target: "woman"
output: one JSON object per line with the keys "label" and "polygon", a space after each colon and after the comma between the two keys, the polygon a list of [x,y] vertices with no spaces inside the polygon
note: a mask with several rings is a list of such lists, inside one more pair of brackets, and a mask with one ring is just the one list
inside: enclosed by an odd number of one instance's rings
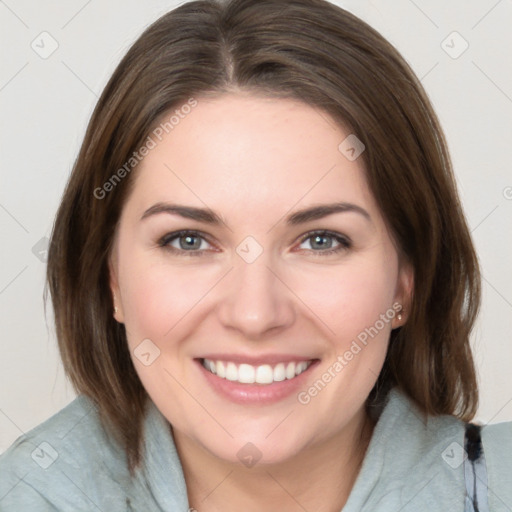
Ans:
{"label": "woman", "polygon": [[65,368],[79,395],[70,405],[14,443],[1,459],[0,510],[170,510],[447,511],[512,509],[510,477],[511,423],[482,427],[470,424],[479,402],[469,339],[480,301],[479,268],[457,194],[443,133],[421,85],[397,51],[370,27],[347,12],[322,0],[250,1],[191,1],[168,13],[146,30],[118,66],[96,107],[56,218],[48,259],[48,282],[54,308],[59,345]]}

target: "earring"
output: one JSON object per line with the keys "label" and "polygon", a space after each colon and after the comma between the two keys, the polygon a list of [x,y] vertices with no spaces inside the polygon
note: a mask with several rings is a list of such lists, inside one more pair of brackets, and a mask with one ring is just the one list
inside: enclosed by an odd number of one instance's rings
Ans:
{"label": "earring", "polygon": [[[114,312],[116,315],[118,311],[118,307],[114,305]],[[113,300],[115,304],[116,297],[114,292],[113,296]]]}
{"label": "earring", "polygon": [[114,306],[114,313],[118,314],[117,313],[118,311],[118,307],[116,306]]}
{"label": "earring", "polygon": [[398,321],[402,321],[402,313],[403,309],[402,309],[398,312],[397,317]]}

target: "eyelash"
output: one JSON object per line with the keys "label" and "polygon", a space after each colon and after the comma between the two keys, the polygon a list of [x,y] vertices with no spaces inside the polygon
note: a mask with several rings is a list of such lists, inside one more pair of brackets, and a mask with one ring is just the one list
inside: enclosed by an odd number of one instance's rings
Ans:
{"label": "eyelash", "polygon": [[[169,233],[163,236],[158,242],[158,246],[172,253],[188,257],[193,257],[204,256],[207,251],[203,250],[196,250],[188,251],[180,249],[177,249],[169,245],[173,241],[182,237],[188,236],[199,237],[209,243],[207,237],[206,237],[198,231],[190,230],[182,230],[175,232]],[[303,243],[307,240],[316,236],[327,237],[333,238],[340,244],[337,248],[320,251],[309,250],[316,256],[324,256],[341,252],[351,248],[352,247],[352,243],[349,238],[338,233],[326,230],[316,230],[306,233],[300,240],[299,244]]]}

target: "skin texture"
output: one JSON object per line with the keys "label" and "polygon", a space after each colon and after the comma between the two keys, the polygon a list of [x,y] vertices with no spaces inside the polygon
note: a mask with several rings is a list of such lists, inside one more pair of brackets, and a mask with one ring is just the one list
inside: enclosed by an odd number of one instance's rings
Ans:
{"label": "skin texture", "polygon": [[[382,216],[366,183],[362,158],[350,162],[337,147],[349,135],[325,113],[295,100],[263,98],[237,91],[214,99],[197,98],[199,104],[150,151],[137,170],[133,191],[124,205],[111,258],[111,286],[118,310],[114,317],[126,326],[131,357],[144,386],[163,415],[169,420],[184,470],[191,505],[200,510],[297,510],[341,510],[354,482],[373,429],[363,407],[383,365],[391,329],[404,324],[414,276],[408,265],[401,263]],[[397,302],[405,306],[401,322],[395,315],[308,404],[300,404],[295,393],[271,405],[235,404],[216,393],[208,384],[194,359],[213,352],[253,356],[286,353],[321,360],[308,374],[304,390],[317,381],[361,333]],[[341,201],[354,204],[368,212],[369,219],[357,212],[337,213],[299,225],[285,225],[286,216],[305,207]],[[212,209],[224,222],[215,226],[163,212],[140,219],[147,209],[160,202]],[[199,231],[205,238],[194,239],[196,255],[190,255],[177,238],[169,243],[179,254],[159,245],[162,236],[183,229]],[[159,356],[146,367],[133,352],[145,338],[160,350]],[[250,441],[261,452],[261,459],[250,469],[241,464],[236,453]],[[264,251],[251,263],[246,262],[236,249],[250,235]],[[315,245],[315,237],[303,237],[312,230],[330,230],[350,239],[352,245],[347,249],[331,236]],[[339,253],[325,253],[341,246]]]}

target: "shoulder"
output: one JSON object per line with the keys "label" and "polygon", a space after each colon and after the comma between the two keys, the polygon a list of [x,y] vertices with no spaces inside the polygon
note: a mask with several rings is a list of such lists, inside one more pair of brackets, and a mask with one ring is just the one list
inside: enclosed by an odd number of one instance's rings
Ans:
{"label": "shoulder", "polygon": [[490,510],[502,510],[505,505],[512,510],[512,422],[506,422],[487,425],[481,428],[481,437],[483,449],[483,453],[487,470],[487,481],[489,504]]}
{"label": "shoulder", "polygon": [[[407,510],[438,510],[455,509],[465,502],[467,493],[471,490],[474,472],[473,464],[468,455],[466,439],[466,423],[452,416],[447,415],[435,416],[425,416],[413,402],[403,393],[396,389],[391,392],[387,406],[383,412],[379,440],[382,447],[384,464],[383,471],[386,475],[382,495],[392,495],[391,487],[398,496],[395,502]],[[512,422],[485,426],[480,429],[481,444],[485,461],[486,473],[478,471],[476,476],[486,474],[487,486],[486,492],[490,510],[502,510],[504,504],[512,508]],[[482,490],[478,484],[479,495]]]}
{"label": "shoulder", "polygon": [[[96,407],[92,401],[81,394],[67,406],[47,420],[17,439],[0,457],[0,507],[1,511],[34,510],[87,510],[95,508],[98,494],[105,491],[112,493],[128,477],[124,453],[109,437],[102,427]],[[109,510],[119,510],[115,506]]]}
{"label": "shoulder", "polygon": [[482,443],[483,443],[485,452],[499,453],[508,459],[507,463],[512,465],[512,461],[509,456],[512,456],[512,422],[501,422],[503,423],[490,424],[482,427],[481,432]]}
{"label": "shoulder", "polygon": [[463,463],[465,423],[450,415],[434,416],[425,415],[405,393],[395,387],[389,394],[387,402],[376,426],[369,450],[364,478],[368,496],[359,510],[402,510],[403,512],[425,510],[433,511],[460,510],[464,503],[465,491]]}

